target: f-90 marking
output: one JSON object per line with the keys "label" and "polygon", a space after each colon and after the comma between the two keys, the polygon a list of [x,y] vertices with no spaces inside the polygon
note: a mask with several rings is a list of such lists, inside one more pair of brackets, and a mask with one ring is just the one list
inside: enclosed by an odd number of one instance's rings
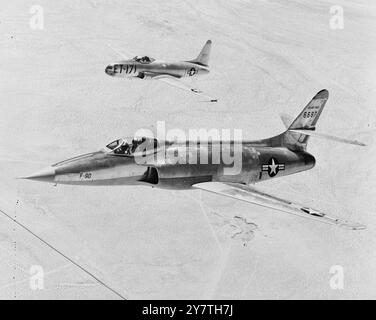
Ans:
{"label": "f-90 marking", "polygon": [[92,173],[90,172],[80,172],[80,178],[83,179],[91,179],[92,175]]}

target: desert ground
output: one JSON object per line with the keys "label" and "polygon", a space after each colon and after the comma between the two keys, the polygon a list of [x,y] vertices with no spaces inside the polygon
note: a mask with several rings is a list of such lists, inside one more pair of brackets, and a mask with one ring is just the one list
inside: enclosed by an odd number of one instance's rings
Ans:
{"label": "desert ground", "polygon": [[[1,1],[0,19],[1,65],[0,90],[1,104],[0,133],[0,299],[203,299],[347,299],[376,298],[376,150],[375,146],[376,102],[376,5],[374,1],[242,0],[199,0],[154,1],[124,0]],[[130,136],[140,128],[155,128],[157,121],[165,121],[167,128],[217,128],[242,129],[244,139],[258,139],[274,135],[285,130],[279,114],[286,113],[295,117],[316,93],[325,87],[331,94],[318,124],[317,131],[363,141],[368,145],[364,148],[311,138],[308,149],[316,158],[315,169],[256,186],[282,198],[290,199],[366,225],[367,230],[351,231],[310,221],[197,190],[175,191],[136,186],[88,187],[54,185],[18,179],[55,162],[80,154],[98,150],[116,138]],[[194,95],[155,81],[114,79],[103,73],[107,64],[119,58],[110,46],[135,54],[170,60],[194,59],[207,39],[213,40],[210,62],[211,73],[194,83],[202,89],[220,100],[216,103],[203,103]],[[344,29],[331,29],[331,5],[343,7]],[[43,8],[43,29],[35,29],[30,26],[34,4]],[[343,267],[343,287],[335,288],[331,285],[333,266]],[[36,270],[43,270],[42,285],[36,288],[32,284]],[[18,225],[13,219],[27,227],[34,235]],[[54,247],[58,253],[40,239]]]}

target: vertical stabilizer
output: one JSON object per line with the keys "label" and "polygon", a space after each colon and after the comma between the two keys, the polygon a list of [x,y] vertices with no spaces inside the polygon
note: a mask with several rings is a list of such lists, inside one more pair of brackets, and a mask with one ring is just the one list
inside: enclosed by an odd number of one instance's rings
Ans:
{"label": "vertical stabilizer", "polygon": [[205,44],[201,51],[196,59],[188,61],[190,62],[198,64],[205,66],[209,66],[208,65],[211,49],[212,41],[210,40],[208,40]]}
{"label": "vertical stabilizer", "polygon": [[296,150],[305,150],[306,148],[309,137],[309,135],[304,134],[297,132],[293,132],[296,130],[314,131],[318,120],[328,99],[329,95],[328,91],[325,89],[317,93],[301,112],[298,117],[294,120],[285,133],[283,133],[283,144],[287,146],[288,148]]}

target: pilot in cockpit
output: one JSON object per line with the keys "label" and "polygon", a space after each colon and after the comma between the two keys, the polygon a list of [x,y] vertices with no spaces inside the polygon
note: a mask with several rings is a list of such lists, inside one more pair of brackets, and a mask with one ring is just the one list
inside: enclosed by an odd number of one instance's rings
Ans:
{"label": "pilot in cockpit", "polygon": [[114,150],[114,153],[117,154],[130,154],[130,146],[127,142],[123,140],[121,143],[121,145]]}
{"label": "pilot in cockpit", "polygon": [[[136,152],[146,152],[150,147],[156,149],[158,145],[156,139],[154,139],[154,143],[150,144],[151,143],[146,143],[148,138],[144,137],[139,137],[141,138],[133,138],[132,140],[120,139],[114,141],[106,146],[108,149],[112,150],[113,153],[117,155],[131,155],[135,153],[137,149],[138,151]],[[127,141],[132,141],[128,143]]]}
{"label": "pilot in cockpit", "polygon": [[150,58],[147,56],[145,56],[141,58],[141,62],[145,63],[149,63],[150,62]]}
{"label": "pilot in cockpit", "polygon": [[151,59],[147,56],[139,57],[141,56],[136,56],[132,59],[135,61],[142,63],[150,63],[151,61]]}
{"label": "pilot in cockpit", "polygon": [[133,139],[132,140],[131,153],[134,153],[137,147],[144,143],[146,140],[146,138],[144,137],[141,138]]}

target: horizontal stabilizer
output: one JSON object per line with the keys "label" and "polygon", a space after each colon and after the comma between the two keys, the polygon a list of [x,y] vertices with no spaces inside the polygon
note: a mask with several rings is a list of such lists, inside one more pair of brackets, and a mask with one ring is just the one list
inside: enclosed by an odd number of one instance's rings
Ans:
{"label": "horizontal stabilizer", "polygon": [[285,113],[280,113],[280,117],[283,123],[287,130],[289,128],[294,119],[289,115]]}
{"label": "horizontal stabilizer", "polygon": [[307,130],[301,129],[302,130],[294,129],[290,129],[287,131],[292,132],[302,134],[309,136],[331,140],[343,143],[361,146],[365,146],[367,145],[363,143],[356,140],[351,140],[340,137],[333,136],[321,133],[317,133],[317,132],[311,130]]}

